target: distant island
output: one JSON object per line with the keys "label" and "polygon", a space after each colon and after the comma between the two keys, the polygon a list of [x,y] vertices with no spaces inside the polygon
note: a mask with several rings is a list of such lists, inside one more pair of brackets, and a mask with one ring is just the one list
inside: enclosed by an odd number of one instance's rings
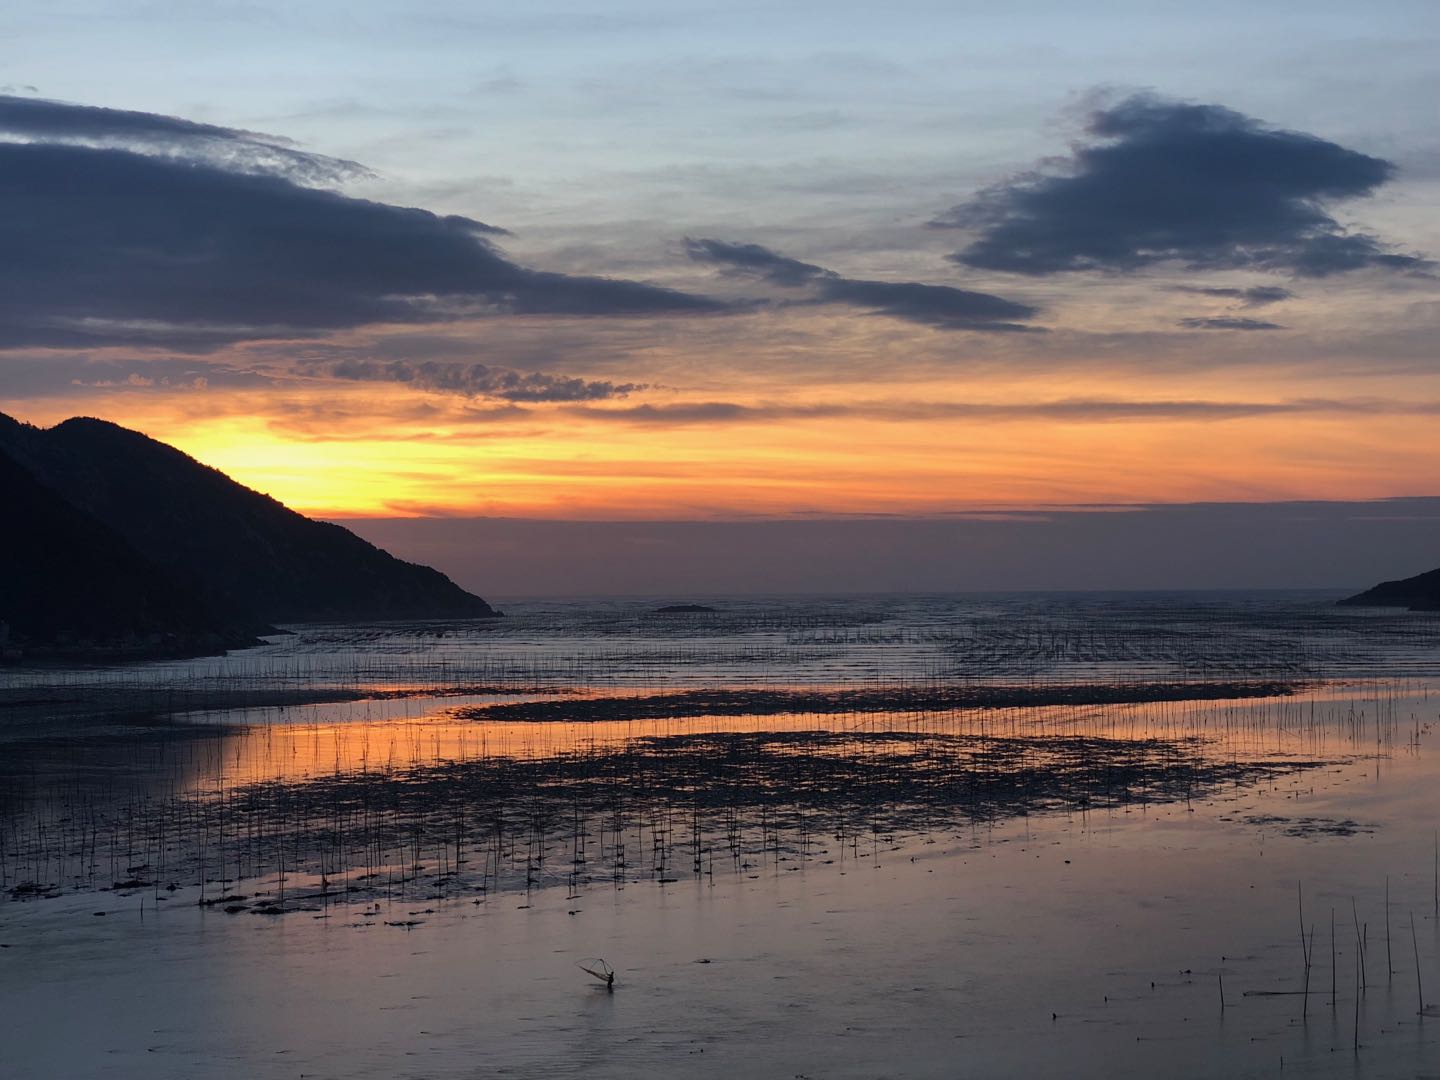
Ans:
{"label": "distant island", "polygon": [[1384,582],[1356,595],[1342,599],[1338,603],[1345,606],[1375,606],[1402,607],[1415,611],[1440,611],[1440,568],[1408,578]]}
{"label": "distant island", "polygon": [[7,656],[56,654],[177,655],[249,645],[280,622],[495,617],[494,609],[434,569],[397,559],[338,525],[311,520],[155,439],[102,420],[77,417],[45,430],[0,414],[0,488],[8,513],[0,538],[0,652]]}

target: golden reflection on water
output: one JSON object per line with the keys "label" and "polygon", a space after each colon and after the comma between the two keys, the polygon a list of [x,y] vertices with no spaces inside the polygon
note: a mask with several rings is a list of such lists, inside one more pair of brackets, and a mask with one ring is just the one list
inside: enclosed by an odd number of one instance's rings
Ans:
{"label": "golden reflection on water", "polygon": [[[234,725],[217,741],[202,740],[190,749],[202,757],[196,788],[232,787],[261,782],[302,782],[320,777],[354,773],[394,774],[444,763],[599,754],[620,748],[630,741],[686,735],[821,732],[864,735],[893,732],[918,739],[946,736],[1050,739],[1067,736],[1125,740],[1199,739],[1214,759],[1239,760],[1292,756],[1318,757],[1390,752],[1413,738],[1429,705],[1425,688],[1375,683],[1319,686],[1288,697],[1181,702],[829,714],[797,713],[610,721],[472,721],[453,718],[458,699],[435,698],[368,701],[335,706],[261,710],[195,718]],[[843,753],[846,743],[827,742],[825,754]],[[787,752],[807,752],[802,743]]]}

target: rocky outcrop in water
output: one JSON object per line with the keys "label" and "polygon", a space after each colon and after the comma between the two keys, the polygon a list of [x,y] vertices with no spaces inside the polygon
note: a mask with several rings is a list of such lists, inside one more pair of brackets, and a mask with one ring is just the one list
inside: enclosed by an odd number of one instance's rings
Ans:
{"label": "rocky outcrop in water", "polygon": [[1384,582],[1358,594],[1339,601],[1340,606],[1368,606],[1401,607],[1416,611],[1440,611],[1440,568],[1408,578]]}

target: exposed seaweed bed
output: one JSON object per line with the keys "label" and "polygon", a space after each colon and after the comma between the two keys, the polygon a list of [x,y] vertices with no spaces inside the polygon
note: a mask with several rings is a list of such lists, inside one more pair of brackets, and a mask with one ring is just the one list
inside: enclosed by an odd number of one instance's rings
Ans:
{"label": "exposed seaweed bed", "polygon": [[280,709],[309,705],[431,697],[470,697],[564,693],[564,688],[518,684],[482,685],[470,683],[403,687],[349,686],[289,687],[251,683],[242,686],[220,687],[197,685],[124,685],[79,683],[75,685],[0,687],[0,743],[32,736],[38,726],[47,737],[68,733],[55,727],[58,721],[72,726],[77,721],[95,718],[110,724],[165,723],[176,715],[200,712],[220,713],[248,709]]}
{"label": "exposed seaweed bed", "polygon": [[880,689],[818,691],[727,688],[676,693],[602,697],[584,697],[561,701],[531,701],[456,708],[452,714],[462,719],[500,721],[581,721],[673,719],[703,716],[763,716],[792,713],[823,715],[948,710],[970,708],[1005,708],[1258,698],[1292,695],[1302,684],[1287,681],[1221,682],[1192,683],[1142,683],[1048,685],[908,686]]}
{"label": "exposed seaweed bed", "polygon": [[221,884],[280,873],[323,883],[263,906],[268,914],[326,899],[373,901],[378,895],[433,898],[475,891],[515,889],[564,881],[571,890],[598,881],[613,883],[705,873],[758,861],[823,857],[827,843],[874,843],[1051,810],[1086,811],[1208,797],[1220,789],[1321,766],[1323,759],[1216,760],[1203,739],[1113,739],[1081,736],[1007,737],[890,731],[804,731],[636,737],[616,749],[524,759],[449,761],[412,769],[338,773],[301,783],[273,781],[124,801],[42,799],[31,809],[29,830],[9,829],[0,850],[4,887],[13,899],[45,897],[80,888],[136,889]]}

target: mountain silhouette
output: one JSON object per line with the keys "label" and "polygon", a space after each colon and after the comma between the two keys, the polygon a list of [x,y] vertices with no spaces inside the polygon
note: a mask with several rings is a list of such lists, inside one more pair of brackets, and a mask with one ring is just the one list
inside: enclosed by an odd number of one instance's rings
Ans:
{"label": "mountain silhouette", "polygon": [[1440,611],[1440,568],[1408,578],[1383,582],[1363,592],[1339,601],[1340,605],[1404,607],[1416,611]]}
{"label": "mountain silhouette", "polygon": [[254,642],[246,627],[209,609],[199,597],[162,572],[115,531],[71,505],[39,483],[11,457],[0,451],[0,484],[12,525],[0,531],[0,561],[8,571],[0,576],[0,645],[37,644],[78,649],[98,643],[138,652],[163,651],[182,642],[186,648],[210,649]]}
{"label": "mountain silhouette", "polygon": [[[0,483],[14,512],[2,552],[25,586],[10,582],[0,594],[0,616],[17,632],[29,625],[38,633],[87,636],[106,625],[118,636],[164,625],[185,633],[261,632],[271,624],[325,620],[486,617],[497,614],[485,601],[463,590],[435,569],[401,561],[337,525],[314,521],[143,434],[95,418],[74,418],[46,430],[0,415]],[[35,606],[54,595],[91,596],[94,608],[87,616],[75,607],[44,616]]]}

